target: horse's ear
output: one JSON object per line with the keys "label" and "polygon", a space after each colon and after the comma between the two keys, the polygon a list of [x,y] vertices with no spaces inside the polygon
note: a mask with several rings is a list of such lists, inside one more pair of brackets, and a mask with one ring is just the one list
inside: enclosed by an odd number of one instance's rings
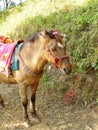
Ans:
{"label": "horse's ear", "polygon": [[53,31],[49,31],[45,30],[46,35],[47,35],[51,38],[55,38],[55,34],[54,36]]}
{"label": "horse's ear", "polygon": [[46,31],[46,35],[48,35],[52,38],[54,38],[58,37],[58,36],[62,38],[66,37],[66,35],[65,34],[61,34],[56,30],[54,30],[48,31],[46,29],[45,33]]}

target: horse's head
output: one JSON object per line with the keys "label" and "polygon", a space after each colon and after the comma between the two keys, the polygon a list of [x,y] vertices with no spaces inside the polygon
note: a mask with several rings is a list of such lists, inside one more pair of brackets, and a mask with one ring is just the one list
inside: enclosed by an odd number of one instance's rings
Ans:
{"label": "horse's head", "polygon": [[62,39],[63,37],[63,35],[58,33],[57,31],[45,31],[44,33],[44,37],[46,41],[45,46],[44,56],[45,56],[47,61],[49,61],[49,62],[54,64],[56,67],[61,69],[61,71],[62,69],[64,73],[69,74],[71,72],[72,68],[72,66],[69,60],[69,56],[66,55],[66,47],[65,47]]}

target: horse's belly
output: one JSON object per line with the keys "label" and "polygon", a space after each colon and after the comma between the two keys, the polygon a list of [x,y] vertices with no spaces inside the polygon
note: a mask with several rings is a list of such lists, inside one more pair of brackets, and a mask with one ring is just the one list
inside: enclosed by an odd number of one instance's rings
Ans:
{"label": "horse's belly", "polygon": [[16,84],[18,82],[11,76],[7,77],[3,74],[0,74],[0,82],[13,84]]}

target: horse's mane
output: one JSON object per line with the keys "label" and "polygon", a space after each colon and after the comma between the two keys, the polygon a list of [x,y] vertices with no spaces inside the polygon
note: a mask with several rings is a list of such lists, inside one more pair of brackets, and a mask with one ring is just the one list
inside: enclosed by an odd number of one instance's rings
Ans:
{"label": "horse's mane", "polygon": [[[38,32],[36,33],[32,36],[30,38],[26,39],[26,41],[30,41],[34,43],[37,38],[38,40],[40,34],[41,36],[41,34],[42,33]],[[51,38],[55,38],[55,34],[54,36],[53,31],[47,31],[45,32],[46,34],[47,35]]]}
{"label": "horse's mane", "polygon": [[39,38],[39,33],[35,33],[34,35],[27,39],[25,40],[33,42],[33,44],[35,40]]}

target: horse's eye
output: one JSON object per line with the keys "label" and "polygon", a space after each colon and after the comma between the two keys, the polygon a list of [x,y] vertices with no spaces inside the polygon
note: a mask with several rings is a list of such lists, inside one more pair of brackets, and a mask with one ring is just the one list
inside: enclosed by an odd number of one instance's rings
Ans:
{"label": "horse's eye", "polygon": [[56,52],[58,50],[55,48],[51,48],[53,52]]}

